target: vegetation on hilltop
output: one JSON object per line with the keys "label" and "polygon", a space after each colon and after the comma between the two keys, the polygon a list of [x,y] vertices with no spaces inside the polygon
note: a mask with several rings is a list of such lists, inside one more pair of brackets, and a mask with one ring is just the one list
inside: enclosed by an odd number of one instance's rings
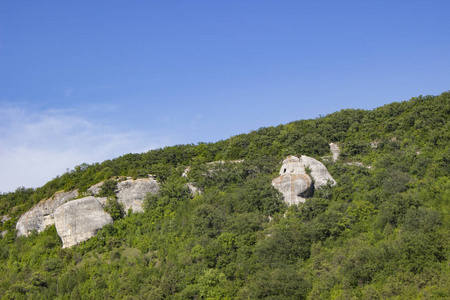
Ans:
{"label": "vegetation on hilltop", "polygon": [[[450,298],[450,169],[450,92],[436,96],[417,97],[407,101],[389,104],[371,111],[348,109],[315,119],[298,121],[275,127],[263,128],[216,143],[167,147],[141,154],[128,154],[116,159],[90,165],[84,164],[36,189],[19,188],[15,193],[0,194],[0,213],[13,217],[1,225],[8,232],[0,241],[0,296],[6,299],[101,299],[105,298],[144,299],[379,299]],[[160,194],[146,198],[145,213],[134,213],[103,228],[96,237],[70,249],[61,249],[61,242],[53,225],[41,234],[33,234],[27,238],[15,236],[14,223],[21,214],[41,200],[49,197],[59,190],[86,189],[92,184],[118,176],[142,177],[154,173],[161,183]],[[287,207],[271,184],[283,158],[288,155],[306,155],[318,158],[330,155],[328,142],[337,142],[341,148],[341,159],[334,163],[328,162],[327,167],[338,184],[319,190],[302,205]],[[201,195],[191,196],[185,186],[188,181],[193,182],[205,192]],[[210,161],[244,159],[243,163],[205,164]],[[192,167],[187,179],[180,176],[187,166]],[[371,168],[346,164],[358,161]]]}

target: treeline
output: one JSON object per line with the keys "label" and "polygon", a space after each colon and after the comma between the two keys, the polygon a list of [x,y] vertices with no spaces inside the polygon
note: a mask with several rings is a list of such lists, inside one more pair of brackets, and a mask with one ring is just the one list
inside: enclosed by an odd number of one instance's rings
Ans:
{"label": "treeline", "polygon": [[[418,97],[404,102],[391,104],[369,111],[348,109],[315,119],[264,128],[211,144],[179,145],[137,154],[128,154],[116,159],[90,165],[83,164],[35,190],[22,188],[0,196],[1,213],[14,217],[2,225],[8,232],[0,242],[0,295],[5,298],[82,299],[114,298],[127,299],[325,299],[450,298],[450,230],[450,132],[449,127],[450,93],[437,96]],[[115,176],[142,177],[154,173],[162,184],[160,194],[147,197],[144,213],[127,216],[102,229],[95,238],[69,249],[61,249],[61,242],[53,226],[40,235],[17,238],[13,226],[16,218],[40,200],[50,197],[56,190],[86,189],[91,185]],[[334,163],[327,159],[327,167],[338,184],[318,191],[304,203],[297,206],[286,207],[279,194],[270,184],[278,172],[281,160],[288,155],[308,155],[318,159],[330,155],[329,142],[337,142],[341,148],[341,159]],[[204,194],[192,196],[185,185],[194,181]],[[210,161],[245,159],[240,163],[205,164]],[[187,179],[180,176],[188,165],[192,168]]]}

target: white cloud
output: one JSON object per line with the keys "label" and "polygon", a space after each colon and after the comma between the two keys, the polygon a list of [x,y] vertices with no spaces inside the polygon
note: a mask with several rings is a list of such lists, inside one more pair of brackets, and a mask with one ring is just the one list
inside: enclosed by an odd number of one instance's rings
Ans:
{"label": "white cloud", "polygon": [[74,90],[73,88],[66,88],[64,92],[64,96],[67,97],[69,97],[73,94]]}
{"label": "white cloud", "polygon": [[31,111],[19,107],[0,105],[0,192],[14,191],[18,186],[33,187],[39,187],[58,175],[63,174],[66,170],[84,162],[88,163],[99,162],[117,157],[127,153],[138,153],[169,144],[168,138],[153,136],[143,131],[126,131],[106,126],[97,121],[88,120],[76,114],[76,111],[64,110]]}

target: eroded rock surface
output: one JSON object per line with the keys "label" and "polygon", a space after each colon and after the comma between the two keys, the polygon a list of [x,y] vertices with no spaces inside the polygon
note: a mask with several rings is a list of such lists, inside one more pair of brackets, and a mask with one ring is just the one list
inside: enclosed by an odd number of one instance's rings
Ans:
{"label": "eroded rock surface", "polygon": [[304,202],[307,197],[313,192],[312,181],[309,175],[305,174],[285,174],[276,178],[272,181],[272,185],[273,185],[283,194],[284,200],[288,205],[297,204],[301,202]]}
{"label": "eroded rock surface", "polygon": [[[130,179],[118,182],[116,192],[118,203],[122,203],[126,212],[130,208],[135,212],[143,212],[142,205],[147,193],[151,193],[156,194],[159,190],[159,186],[154,176],[149,178],[141,178],[136,180]],[[89,194],[93,196],[98,195],[104,182],[101,182],[92,186],[87,190]],[[101,201],[101,204],[104,205],[104,201]]]}
{"label": "eroded rock surface", "polygon": [[159,186],[156,180],[151,178],[142,178],[144,179],[130,180],[132,179],[119,182],[117,186],[118,187],[117,198],[119,203],[123,204],[126,212],[130,208],[135,212],[143,212],[142,206],[145,198],[148,193],[156,194],[159,190]]}
{"label": "eroded rock surface", "polygon": [[107,224],[113,223],[113,220],[109,214],[105,212],[99,200],[100,198],[90,196],[65,203],[57,208],[54,214],[56,229],[58,234],[63,242],[63,248],[70,247],[88,239],[96,235],[97,231]]}
{"label": "eroded rock surface", "polygon": [[58,192],[52,197],[37,204],[32,208],[22,215],[19,219],[16,225],[16,229],[18,230],[18,236],[26,236],[35,230],[39,233],[45,230],[46,227],[55,224],[54,215],[55,210],[60,206],[69,201],[77,198],[78,194],[78,190],[74,190],[69,192]]}
{"label": "eroded rock surface", "polygon": [[319,161],[313,158],[302,155],[300,159],[300,163],[306,168],[306,167],[310,169],[311,170],[310,175],[314,181],[314,185],[316,188],[320,188],[320,187],[325,185],[330,181],[331,185],[335,185],[337,183],[336,182],[328,171],[325,165]]}
{"label": "eroded rock surface", "polygon": [[96,195],[100,192],[101,188],[102,184],[103,186],[104,181],[102,181],[98,183],[94,185],[93,185],[87,189],[87,195],[94,196]]}
{"label": "eroded rock surface", "polygon": [[[77,190],[66,192],[58,192],[52,197],[39,203],[22,215],[16,225],[19,236],[25,235],[26,236],[35,230],[39,233],[45,230],[46,227],[51,225],[56,224],[58,233],[63,240],[64,247],[69,247],[95,235],[98,230],[103,226],[112,222],[112,218],[103,210],[107,198],[93,197],[99,193],[103,181],[90,187],[87,191],[90,196],[74,201],[79,195]],[[116,194],[119,203],[123,204],[126,212],[130,208],[135,212],[143,212],[142,208],[143,202],[147,193],[157,193],[160,187],[154,177],[134,180],[130,179],[124,181],[118,182]]]}
{"label": "eroded rock surface", "polygon": [[288,205],[297,204],[305,201],[305,199],[312,196],[314,192],[314,188],[319,188],[325,185],[329,182],[333,185],[337,184],[326,168],[322,163],[311,157],[303,156],[300,159],[294,156],[288,156],[283,162],[283,164],[280,170],[280,176],[276,178],[272,181],[272,185],[282,193],[285,201]]}

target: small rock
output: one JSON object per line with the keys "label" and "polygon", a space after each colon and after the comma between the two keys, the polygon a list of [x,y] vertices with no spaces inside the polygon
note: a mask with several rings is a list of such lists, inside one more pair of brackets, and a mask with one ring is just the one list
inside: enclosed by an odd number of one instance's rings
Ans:
{"label": "small rock", "polygon": [[198,194],[199,195],[203,194],[202,193],[202,191],[195,186],[194,183],[187,183],[186,185],[189,189],[192,196],[194,196]]}
{"label": "small rock", "polygon": [[190,173],[191,168],[189,167],[187,167],[184,171],[181,176],[185,178],[189,177],[188,176],[189,171]]}

